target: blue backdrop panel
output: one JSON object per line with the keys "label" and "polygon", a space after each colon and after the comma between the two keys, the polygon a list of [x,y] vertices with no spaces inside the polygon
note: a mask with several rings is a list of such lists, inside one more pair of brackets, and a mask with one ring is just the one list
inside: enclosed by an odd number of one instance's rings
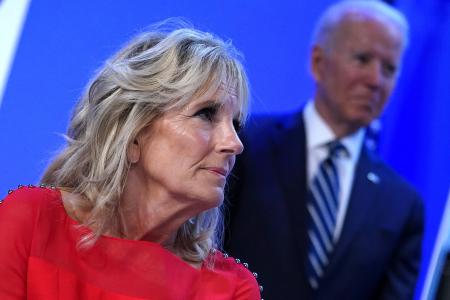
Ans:
{"label": "blue backdrop panel", "polygon": [[[229,38],[243,52],[252,87],[254,112],[277,112],[296,109],[311,96],[312,85],[308,70],[308,46],[313,24],[322,11],[332,0],[303,1],[292,0],[263,2],[230,0],[226,1],[170,1],[158,0],[76,1],[32,0],[0,111],[0,193],[6,194],[7,190],[21,184],[36,183],[55,150],[63,146],[63,139],[58,135],[65,132],[70,112],[88,80],[101,63],[133,35],[150,24],[168,17],[183,16],[201,29],[211,31],[224,38]],[[383,119],[380,152],[393,166],[419,189],[426,201],[427,224],[424,248],[424,268],[428,263],[431,249],[444,205],[450,181],[450,93],[448,81],[450,62],[449,1],[399,0],[398,5],[412,21],[412,35],[398,87]]]}
{"label": "blue backdrop panel", "polygon": [[450,62],[450,1],[446,0],[427,1],[423,0],[403,0],[398,2],[398,6],[407,16],[410,21],[411,31],[410,45],[405,56],[405,61],[397,89],[385,114],[383,129],[381,133],[381,153],[393,167],[410,180],[419,190],[425,199],[426,226],[423,248],[424,256],[419,288],[422,285],[426,272],[449,190],[450,178]]}

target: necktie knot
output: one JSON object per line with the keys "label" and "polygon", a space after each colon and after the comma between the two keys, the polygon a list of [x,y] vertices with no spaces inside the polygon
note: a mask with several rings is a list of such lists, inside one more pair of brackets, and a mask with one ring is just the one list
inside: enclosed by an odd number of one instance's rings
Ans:
{"label": "necktie knot", "polygon": [[347,155],[348,153],[346,148],[339,140],[335,140],[327,144],[329,158],[336,158],[342,155]]}

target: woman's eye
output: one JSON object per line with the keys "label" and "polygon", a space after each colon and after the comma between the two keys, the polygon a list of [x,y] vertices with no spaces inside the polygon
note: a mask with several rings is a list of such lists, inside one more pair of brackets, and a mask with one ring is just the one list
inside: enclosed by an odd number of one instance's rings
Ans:
{"label": "woman's eye", "polygon": [[215,117],[217,112],[217,108],[213,107],[205,107],[196,112],[194,115],[208,121],[213,121]]}
{"label": "woman's eye", "polygon": [[233,125],[236,132],[239,133],[241,131],[242,127],[242,123],[238,120],[234,119],[236,120],[233,120]]}

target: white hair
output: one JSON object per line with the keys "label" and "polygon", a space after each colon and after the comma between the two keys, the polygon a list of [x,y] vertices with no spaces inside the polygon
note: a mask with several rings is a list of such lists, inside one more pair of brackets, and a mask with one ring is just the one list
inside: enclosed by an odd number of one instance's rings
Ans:
{"label": "white hair", "polygon": [[325,49],[329,49],[337,31],[340,23],[347,14],[359,14],[368,16],[376,19],[382,22],[388,22],[396,26],[402,34],[402,40],[404,49],[407,46],[409,37],[409,25],[403,13],[385,2],[378,0],[343,0],[327,8],[316,23],[312,38],[312,45],[319,45]]}

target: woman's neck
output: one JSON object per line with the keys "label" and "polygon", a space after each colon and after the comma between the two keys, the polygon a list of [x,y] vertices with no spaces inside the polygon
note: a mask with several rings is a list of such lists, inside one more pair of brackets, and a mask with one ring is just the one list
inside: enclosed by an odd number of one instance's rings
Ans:
{"label": "woman's neck", "polygon": [[188,201],[183,201],[169,194],[163,189],[158,189],[153,186],[151,190],[148,186],[130,173],[120,201],[120,209],[119,207],[124,238],[136,240],[145,240],[155,242],[167,246],[173,245],[178,230],[191,216],[195,214],[186,203]]}

